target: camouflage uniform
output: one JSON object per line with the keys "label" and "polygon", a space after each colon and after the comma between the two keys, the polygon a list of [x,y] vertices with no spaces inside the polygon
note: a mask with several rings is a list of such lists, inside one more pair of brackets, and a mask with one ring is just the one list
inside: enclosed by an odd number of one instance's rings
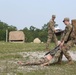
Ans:
{"label": "camouflage uniform", "polygon": [[48,63],[50,64],[57,63],[61,53],[61,50],[59,50],[55,53],[55,55],[51,57],[53,57],[50,61],[45,58],[43,59],[41,59],[41,64],[49,62]]}
{"label": "camouflage uniform", "polygon": [[58,50],[56,54],[53,56],[52,60],[49,61],[49,64],[57,63],[59,59],[61,52],[61,50]]}
{"label": "camouflage uniform", "polygon": [[68,50],[72,47],[74,43],[74,39],[72,35],[72,32],[73,28],[71,24],[70,24],[66,26],[65,30],[61,39],[61,41],[64,41],[64,44],[62,48],[61,49],[62,52],[61,53],[60,57],[58,61],[61,62],[61,61],[63,54],[64,54],[66,58],[70,61],[72,61],[72,59],[69,53],[68,54]]}
{"label": "camouflage uniform", "polygon": [[23,63],[22,66],[33,65],[39,65],[49,62],[49,60],[44,57],[39,60],[35,60],[37,61],[31,62]]}
{"label": "camouflage uniform", "polygon": [[35,62],[24,63],[23,66],[30,65],[40,65],[48,62],[48,64],[52,64],[58,62],[58,58],[60,57],[61,49],[60,51],[59,49],[50,61],[45,57],[44,57],[39,60],[38,60]]}
{"label": "camouflage uniform", "polygon": [[47,50],[52,39],[54,39],[56,46],[58,43],[58,42],[57,38],[55,34],[55,30],[54,26],[55,22],[51,20],[48,24],[48,40],[47,41],[46,48]]}
{"label": "camouflage uniform", "polygon": [[[61,50],[58,50],[55,54],[55,55],[51,57],[53,58],[49,61],[48,59],[44,58],[39,61],[40,65],[41,64],[49,62],[49,64],[52,64],[58,62],[59,56],[60,58]],[[37,63],[38,63],[38,62],[37,61]]]}

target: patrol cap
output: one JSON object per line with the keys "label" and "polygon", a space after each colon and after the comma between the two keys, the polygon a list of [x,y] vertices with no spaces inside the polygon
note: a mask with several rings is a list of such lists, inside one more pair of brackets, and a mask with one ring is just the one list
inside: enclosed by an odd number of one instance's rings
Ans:
{"label": "patrol cap", "polygon": [[56,15],[52,15],[52,17],[56,18]]}
{"label": "patrol cap", "polygon": [[63,22],[68,21],[69,21],[69,18],[64,18]]}

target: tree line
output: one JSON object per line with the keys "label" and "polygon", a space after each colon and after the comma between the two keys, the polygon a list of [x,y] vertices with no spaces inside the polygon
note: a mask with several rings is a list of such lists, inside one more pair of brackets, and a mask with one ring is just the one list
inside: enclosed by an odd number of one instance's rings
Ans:
{"label": "tree line", "polygon": [[[35,38],[39,38],[42,42],[46,42],[47,40],[48,32],[47,34],[48,30],[48,27],[47,29],[48,24],[49,23],[45,24],[44,24],[41,29],[39,29],[33,26],[31,26],[28,28],[26,27],[19,31],[23,31],[25,35],[26,42],[32,42]],[[6,39],[6,31],[7,29],[9,34],[10,31],[16,31],[17,29],[18,28],[12,25],[9,25],[1,21],[0,22],[0,41],[5,41]],[[9,36],[10,35],[8,35],[8,36]]]}
{"label": "tree line", "polygon": [[22,31],[23,31],[26,37],[25,40],[26,38],[26,42],[32,42],[35,38],[39,38],[41,41],[45,42],[47,39],[47,34],[48,36],[47,31],[48,31],[47,28],[47,24],[44,24],[44,26],[42,26],[42,29],[39,29],[33,26],[30,26],[30,28],[25,27]]}
{"label": "tree line", "polygon": [[8,30],[8,32],[13,31],[18,29],[14,26],[12,25],[9,26],[8,24],[1,21],[0,22],[0,41],[5,41],[6,39],[6,30]]}

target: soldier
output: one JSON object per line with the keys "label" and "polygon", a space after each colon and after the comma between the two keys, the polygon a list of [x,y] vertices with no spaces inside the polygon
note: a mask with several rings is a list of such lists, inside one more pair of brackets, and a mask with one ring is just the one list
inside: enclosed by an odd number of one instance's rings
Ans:
{"label": "soldier", "polygon": [[64,53],[65,56],[68,60],[69,61],[68,64],[73,64],[73,61],[69,53],[68,52],[69,49],[73,46],[74,42],[74,36],[72,36],[73,32],[73,28],[69,21],[69,18],[64,18],[63,23],[64,21],[65,26],[66,24],[65,30],[61,39],[61,45],[60,43],[61,50],[61,52],[62,50],[61,55],[58,62],[61,63],[62,57]]}
{"label": "soldier", "polygon": [[[41,65],[41,66],[46,66],[46,65],[49,65],[58,62],[58,60],[60,56],[61,50],[60,50],[60,45],[59,48],[57,49],[57,51],[56,50],[54,50],[52,52],[46,55],[47,55],[39,60],[37,60],[35,62],[27,62],[25,63],[25,62],[18,62],[18,64],[23,66],[27,66],[27,65]],[[55,51],[56,51],[56,52]]]}
{"label": "soldier", "polygon": [[52,15],[52,19],[49,21],[48,26],[48,37],[46,46],[46,50],[49,50],[49,48],[48,48],[50,43],[53,38],[54,40],[56,45],[58,45],[58,41],[56,35],[55,36],[55,31],[54,24],[55,26],[55,21],[54,21],[56,17],[55,15]]}
{"label": "soldier", "polygon": [[58,50],[56,54],[53,56],[49,54],[39,60],[37,60],[34,62],[20,62],[22,61],[17,62],[18,64],[23,66],[34,65],[39,65],[44,66],[53,64],[58,62],[58,59],[60,55],[61,51],[62,50]]}

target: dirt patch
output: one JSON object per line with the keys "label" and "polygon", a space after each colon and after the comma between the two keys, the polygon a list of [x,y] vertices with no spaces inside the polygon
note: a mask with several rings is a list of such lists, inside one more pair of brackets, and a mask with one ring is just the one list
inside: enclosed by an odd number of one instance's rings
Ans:
{"label": "dirt patch", "polygon": [[[28,56],[30,61],[32,59],[35,60],[39,59],[43,57],[44,57],[44,56],[46,52],[20,52],[22,53],[18,53],[24,57],[22,58],[27,58]],[[70,54],[73,60],[76,61],[76,51],[69,51]],[[62,60],[64,61],[67,60],[64,55]]]}
{"label": "dirt patch", "polygon": [[[33,71],[36,70],[40,70],[49,69],[48,65],[47,67],[35,66],[21,66],[17,64],[18,61],[22,61],[27,62],[27,61],[32,62],[36,61],[37,59],[37,62],[40,58],[44,57],[44,56],[46,52],[18,52],[20,53],[15,53],[20,55],[24,58],[20,59],[16,58],[16,59],[5,60],[1,60],[0,63],[0,73],[5,73],[3,72],[8,73],[10,72],[11,74],[11,72],[14,73],[21,71],[22,72],[29,72],[33,70]],[[71,51],[68,53],[70,53],[74,61],[76,61],[76,52],[75,51]],[[63,55],[63,61],[66,61],[67,60]]]}

